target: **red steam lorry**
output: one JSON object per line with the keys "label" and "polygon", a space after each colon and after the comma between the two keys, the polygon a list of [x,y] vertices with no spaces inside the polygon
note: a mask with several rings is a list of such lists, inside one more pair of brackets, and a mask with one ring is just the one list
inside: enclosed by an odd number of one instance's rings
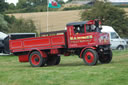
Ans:
{"label": "red steam lorry", "polygon": [[110,48],[110,46],[109,35],[106,33],[101,33],[101,22],[98,20],[89,20],[91,21],[76,22],[67,24],[67,30],[52,32],[41,33],[42,37],[28,38],[12,40],[9,41],[9,48],[12,54],[19,56],[19,61],[22,62],[30,62],[30,64],[34,67],[39,67],[47,65],[57,65],[59,64],[61,59],[60,55],[63,55],[68,56],[72,54],[78,55],[78,57],[83,59],[84,63],[90,66],[95,65],[96,65],[99,60],[102,63],[110,63],[110,62],[112,59],[112,52]]}

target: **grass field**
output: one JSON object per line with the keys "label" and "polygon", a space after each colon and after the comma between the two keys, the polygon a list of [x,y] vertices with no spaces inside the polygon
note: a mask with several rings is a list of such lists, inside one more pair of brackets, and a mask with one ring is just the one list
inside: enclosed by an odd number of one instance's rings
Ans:
{"label": "grass field", "polygon": [[14,56],[0,56],[0,85],[128,85],[128,52],[127,50],[125,51],[114,51],[113,54],[114,54],[112,62],[109,64],[99,64],[95,66],[88,66],[84,64],[82,59],[80,59],[76,56],[64,57],[62,55],[62,59],[60,65],[56,66],[43,67],[39,68],[35,68],[31,67],[29,63],[19,63],[18,61],[18,57]]}

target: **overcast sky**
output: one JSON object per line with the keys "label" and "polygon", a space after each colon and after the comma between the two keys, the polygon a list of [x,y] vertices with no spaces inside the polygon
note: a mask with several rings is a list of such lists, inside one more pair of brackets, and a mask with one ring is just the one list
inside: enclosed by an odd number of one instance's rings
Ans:
{"label": "overcast sky", "polygon": [[15,4],[19,1],[17,0],[4,0],[9,3],[14,3]]}
{"label": "overcast sky", "polygon": [[[19,1],[17,0],[4,0],[9,3],[14,3],[15,4]],[[63,1],[67,1],[69,0],[65,0]]]}

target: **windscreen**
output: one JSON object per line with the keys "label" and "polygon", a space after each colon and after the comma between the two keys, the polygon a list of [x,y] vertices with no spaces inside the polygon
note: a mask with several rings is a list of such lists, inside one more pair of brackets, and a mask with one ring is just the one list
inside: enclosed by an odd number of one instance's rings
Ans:
{"label": "windscreen", "polygon": [[74,25],[74,32],[75,34],[80,33],[85,33],[84,26],[84,24],[80,24],[82,25]]}
{"label": "windscreen", "polygon": [[115,32],[111,32],[111,39],[118,39],[119,37]]}

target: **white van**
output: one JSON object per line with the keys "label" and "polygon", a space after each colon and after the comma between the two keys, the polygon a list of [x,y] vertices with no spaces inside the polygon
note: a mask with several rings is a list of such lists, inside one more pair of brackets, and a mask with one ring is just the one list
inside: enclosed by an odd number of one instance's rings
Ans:
{"label": "white van", "polygon": [[102,28],[101,32],[105,32],[109,33],[110,38],[111,48],[114,49],[122,50],[126,48],[127,44],[125,40],[120,38],[120,37],[116,31],[110,26],[102,26]]}

